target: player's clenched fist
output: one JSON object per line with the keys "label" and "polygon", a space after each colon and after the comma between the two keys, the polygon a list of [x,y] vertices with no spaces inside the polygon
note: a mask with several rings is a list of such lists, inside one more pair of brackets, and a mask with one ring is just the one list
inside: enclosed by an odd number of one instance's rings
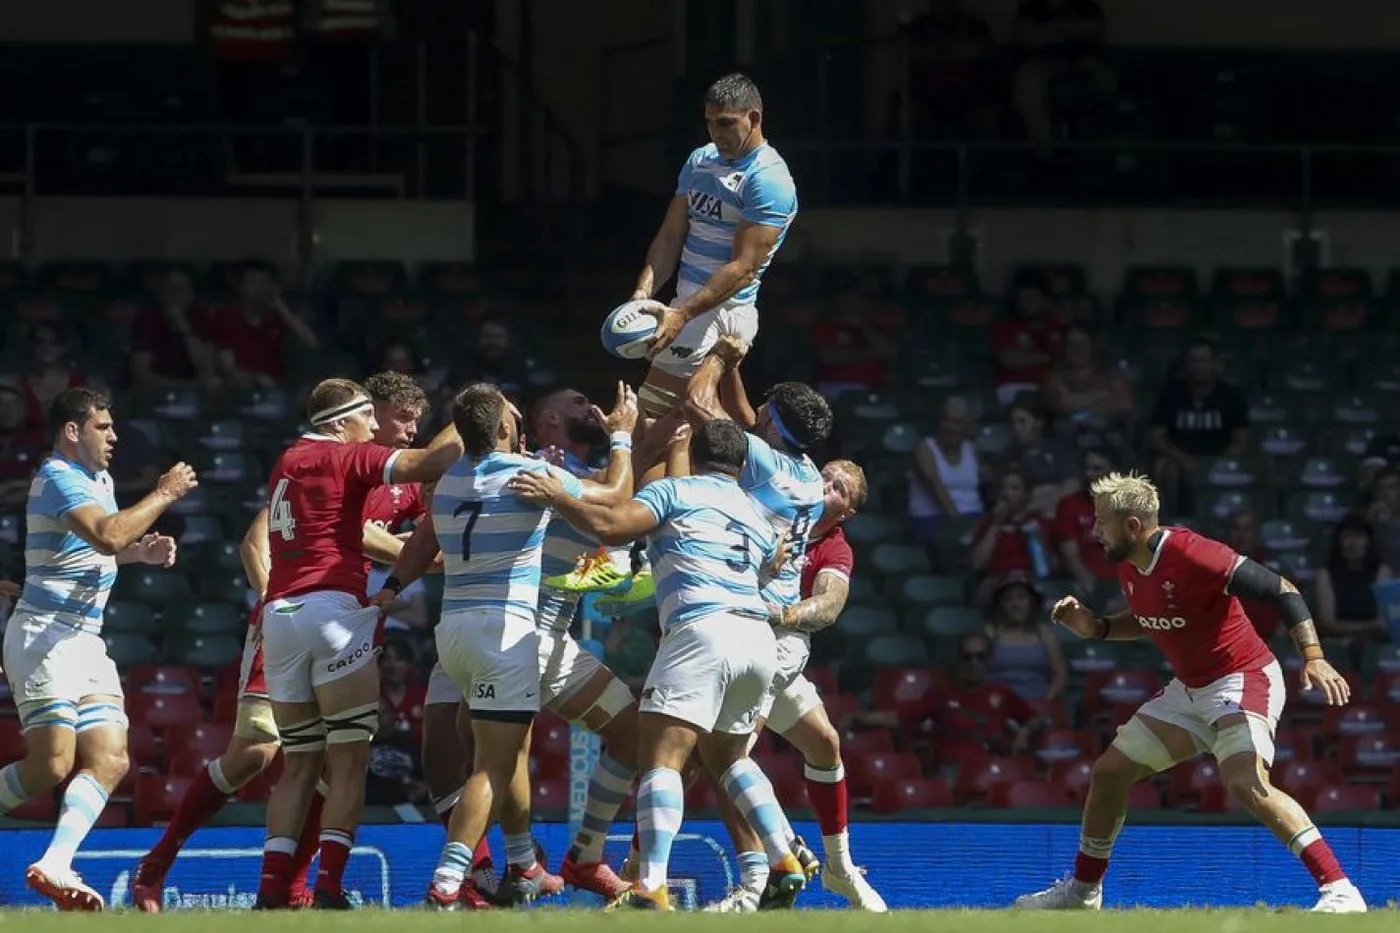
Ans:
{"label": "player's clenched fist", "polygon": [[1051,616],[1053,620],[1083,638],[1093,637],[1096,628],[1093,613],[1079,601],[1077,597],[1070,595],[1060,599],[1052,609]]}
{"label": "player's clenched fist", "polygon": [[195,470],[184,462],[179,462],[163,475],[158,482],[157,487],[159,491],[173,499],[180,499],[198,486]]}

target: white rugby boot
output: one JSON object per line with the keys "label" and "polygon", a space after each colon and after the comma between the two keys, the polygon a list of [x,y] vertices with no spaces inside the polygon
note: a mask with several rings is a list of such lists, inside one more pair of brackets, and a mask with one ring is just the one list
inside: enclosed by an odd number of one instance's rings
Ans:
{"label": "white rugby boot", "polygon": [[1335,913],[1363,913],[1367,911],[1367,906],[1361,893],[1350,879],[1344,878],[1319,887],[1320,898],[1311,909],[1312,912]]}
{"label": "white rugby boot", "polygon": [[1102,907],[1102,884],[1080,882],[1071,873],[1056,882],[1048,889],[1018,897],[1014,904],[1015,908],[1047,910],[1073,910],[1077,909],[1098,910]]}
{"label": "white rugby boot", "polygon": [[703,907],[703,912],[734,912],[739,913],[758,912],[762,890],[738,884],[725,898]]}
{"label": "white rugby boot", "polygon": [[883,898],[869,883],[865,876],[865,869],[852,865],[843,865],[828,859],[820,874],[822,885],[824,889],[845,899],[852,907],[872,912],[887,912],[888,908]]}

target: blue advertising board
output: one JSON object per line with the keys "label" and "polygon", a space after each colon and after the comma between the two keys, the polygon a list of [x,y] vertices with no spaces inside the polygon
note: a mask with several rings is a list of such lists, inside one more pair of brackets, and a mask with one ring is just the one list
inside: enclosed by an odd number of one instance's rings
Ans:
{"label": "blue advertising board", "polygon": [[[892,908],[1003,907],[1020,894],[1043,887],[1072,867],[1079,829],[1071,824],[859,823],[851,826],[853,853]],[[1263,828],[1247,826],[1129,826],[1117,845],[1106,886],[1105,906],[1310,906],[1317,894],[1303,866]],[[250,907],[256,889],[263,833],[256,827],[206,829],[195,835],[168,876],[165,898],[168,908]],[[345,881],[358,902],[399,907],[420,904],[444,836],[434,824],[370,825],[360,830]],[[673,894],[679,905],[691,909],[723,896],[738,875],[722,824],[696,821],[678,838],[672,865]],[[1326,833],[1341,862],[1373,905],[1400,898],[1400,830],[1332,827]],[[158,836],[155,830],[94,830],[74,866],[114,906],[130,905],[129,884],[136,863]],[[24,868],[41,854],[49,839],[47,830],[4,831],[0,854],[0,904],[11,906],[43,903],[23,883]],[[558,823],[538,825],[536,833],[555,864],[567,849],[568,827]],[[842,907],[842,902],[821,890],[819,879],[799,900],[799,907]],[[620,834],[609,843],[608,857],[616,866],[625,854],[630,835]],[[816,825],[799,824],[797,830],[814,842],[820,837]]]}

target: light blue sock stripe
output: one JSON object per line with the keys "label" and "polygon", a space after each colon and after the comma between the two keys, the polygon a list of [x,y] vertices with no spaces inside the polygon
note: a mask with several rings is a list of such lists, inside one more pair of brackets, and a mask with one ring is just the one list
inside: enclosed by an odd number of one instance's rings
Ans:
{"label": "light blue sock stripe", "polygon": [[24,788],[19,772],[19,763],[17,762],[0,769],[0,777],[3,781],[5,791],[15,797],[26,799],[28,795]]}
{"label": "light blue sock stripe", "polygon": [[585,811],[580,824],[582,829],[595,833],[606,833],[611,827],[611,821],[596,816]]}
{"label": "light blue sock stripe", "polygon": [[449,842],[444,847],[440,856],[439,867],[456,868],[464,874],[470,869],[472,861],[472,850],[463,843]]}
{"label": "light blue sock stripe", "polygon": [[588,795],[603,804],[620,807],[626,798],[626,792],[616,792],[595,782],[591,782],[588,789]]}
{"label": "light blue sock stripe", "polygon": [[604,755],[599,759],[598,766],[620,782],[630,782],[636,770],[627,767],[610,756]]}

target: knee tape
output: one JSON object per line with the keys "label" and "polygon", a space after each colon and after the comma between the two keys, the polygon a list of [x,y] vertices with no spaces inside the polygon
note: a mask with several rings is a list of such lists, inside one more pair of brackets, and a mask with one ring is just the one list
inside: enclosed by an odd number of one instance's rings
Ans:
{"label": "knee tape", "polygon": [[1220,730],[1216,735],[1211,751],[1217,762],[1222,762],[1235,755],[1246,753],[1263,758],[1266,765],[1272,765],[1273,743],[1269,736],[1267,726],[1252,716],[1247,716],[1246,721],[1237,723]]}
{"label": "knee tape", "polygon": [[675,391],[659,388],[649,384],[645,384],[640,387],[637,394],[639,406],[645,415],[655,418],[660,418],[671,412],[680,401],[680,397]]}
{"label": "knee tape", "polygon": [[291,724],[281,730],[281,739],[284,752],[288,754],[322,752],[327,744],[327,726],[325,721],[319,717]]}
{"label": "knee tape", "polygon": [[379,721],[379,703],[374,703],[350,708],[325,719],[327,744],[334,745],[371,742],[377,732]]}
{"label": "knee tape", "polygon": [[596,710],[607,716],[602,722],[598,724],[599,728],[605,726],[635,701],[630,689],[619,680],[614,677],[594,703],[578,718],[583,721]]}
{"label": "knee tape", "polygon": [[269,702],[262,700],[245,700],[239,703],[234,731],[234,735],[242,739],[263,744],[280,742],[280,735]]}
{"label": "knee tape", "polygon": [[103,727],[114,727],[125,730],[129,723],[121,703],[105,700],[80,704],[77,708],[76,732],[81,733],[91,729]]}
{"label": "knee tape", "polygon": [[18,709],[23,731],[44,727],[55,727],[75,729],[79,720],[78,705],[71,700],[36,700],[20,704]]}
{"label": "knee tape", "polygon": [[1116,736],[1112,744],[1128,759],[1151,769],[1155,774],[1168,770],[1176,764],[1171,754],[1158,737],[1135,716],[1118,728]]}

